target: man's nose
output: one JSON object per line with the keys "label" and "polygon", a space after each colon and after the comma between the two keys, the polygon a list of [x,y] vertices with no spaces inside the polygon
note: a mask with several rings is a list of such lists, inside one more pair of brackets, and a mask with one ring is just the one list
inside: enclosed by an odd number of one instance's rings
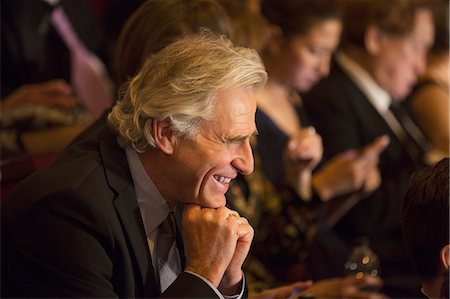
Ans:
{"label": "man's nose", "polygon": [[253,172],[254,168],[254,161],[252,149],[249,141],[248,141],[240,147],[239,152],[237,156],[232,162],[233,167],[234,167],[241,173],[245,175],[251,174]]}

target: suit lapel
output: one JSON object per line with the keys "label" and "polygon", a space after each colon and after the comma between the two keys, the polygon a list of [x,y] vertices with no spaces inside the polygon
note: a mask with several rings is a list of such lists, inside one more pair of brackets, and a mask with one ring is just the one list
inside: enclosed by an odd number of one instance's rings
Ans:
{"label": "suit lapel", "polygon": [[117,145],[115,134],[109,128],[99,134],[99,150],[105,166],[105,173],[110,187],[118,194],[114,201],[114,205],[124,230],[126,239],[134,254],[135,261],[138,267],[141,282],[147,292],[155,295],[160,293],[157,289],[149,289],[146,285],[157,288],[157,284],[153,283],[156,281],[151,260],[143,223],[136,197],[128,164],[124,150]]}
{"label": "suit lapel", "polygon": [[119,195],[114,202],[117,212],[128,237],[129,243],[132,248],[136,258],[136,262],[138,266],[142,282],[144,286],[145,295],[154,294],[159,294],[158,284],[155,283],[156,280],[147,242],[145,231],[137,201],[135,199],[136,197],[133,186],[130,184],[128,188],[119,194]]}

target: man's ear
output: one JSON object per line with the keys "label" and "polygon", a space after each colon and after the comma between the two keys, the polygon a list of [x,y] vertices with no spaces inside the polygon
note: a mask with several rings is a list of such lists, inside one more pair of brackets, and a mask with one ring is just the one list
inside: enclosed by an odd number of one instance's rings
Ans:
{"label": "man's ear", "polygon": [[158,120],[154,119],[152,122],[153,137],[154,137],[156,147],[165,153],[169,155],[173,153],[174,147],[176,140],[176,136],[173,131],[170,125],[170,121],[167,119],[162,120]]}
{"label": "man's ear", "polygon": [[382,38],[382,34],[379,29],[375,26],[372,25],[367,27],[364,38],[365,47],[367,51],[370,55],[376,55],[379,53],[381,46]]}
{"label": "man's ear", "polygon": [[446,268],[444,269],[449,270],[450,260],[450,244],[448,244],[442,248],[440,252],[440,258],[442,265]]}

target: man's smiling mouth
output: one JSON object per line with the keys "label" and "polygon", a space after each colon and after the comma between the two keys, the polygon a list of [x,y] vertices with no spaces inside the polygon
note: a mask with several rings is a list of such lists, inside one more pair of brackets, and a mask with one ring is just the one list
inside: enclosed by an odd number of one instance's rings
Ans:
{"label": "man's smiling mouth", "polygon": [[227,177],[216,175],[213,176],[215,180],[221,183],[225,184],[229,184],[232,179]]}

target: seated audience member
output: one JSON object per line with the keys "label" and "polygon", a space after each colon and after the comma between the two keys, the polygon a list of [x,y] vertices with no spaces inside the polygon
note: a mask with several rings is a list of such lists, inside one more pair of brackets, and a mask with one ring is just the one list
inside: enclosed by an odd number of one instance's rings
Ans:
{"label": "seated audience member", "polygon": [[433,149],[427,157],[428,163],[434,163],[445,157],[449,157],[449,146],[450,142],[449,133],[449,55],[449,2],[446,0],[434,0],[435,31],[436,31],[434,44],[429,53],[427,58],[428,62],[426,71],[420,78],[413,91],[406,102],[416,121],[431,142]]}
{"label": "seated audience member", "polygon": [[[95,18],[90,1],[45,1],[9,1],[2,4],[1,53],[2,60],[1,91],[1,106],[2,112],[0,120],[2,127],[2,159],[34,151],[32,144],[28,145],[23,139],[23,134],[49,128],[74,126],[79,125],[80,130],[101,113],[102,109],[111,105],[112,97],[108,75],[101,61],[95,54],[99,55],[102,51],[102,27]],[[68,135],[62,138],[67,145],[74,136],[71,131],[67,131]],[[48,142],[47,151],[57,151],[59,148],[52,148],[52,142]],[[76,38],[68,37],[67,31],[72,33]],[[82,79],[89,76],[89,81]],[[85,61],[89,61],[87,68]]]}
{"label": "seated audience member", "polygon": [[[245,218],[225,207],[229,181],[239,173],[248,174],[253,171],[253,159],[249,139],[255,132],[256,92],[265,82],[267,75],[258,54],[248,49],[233,47],[230,41],[203,33],[178,40],[151,57],[129,84],[121,100],[116,103],[108,117],[108,123],[70,146],[54,164],[26,179],[12,191],[2,207],[2,296],[7,297],[169,297],[199,297],[220,298],[224,295],[243,296],[246,288],[242,268],[253,238],[253,230]],[[182,224],[182,230],[175,228]]]}
{"label": "seated audience member", "polygon": [[[384,284],[384,291],[391,297],[415,297],[419,295],[413,287],[418,278],[413,275],[410,263],[407,259],[401,233],[400,216],[402,201],[411,174],[416,168],[424,163],[424,154],[428,149],[426,139],[399,104],[410,92],[419,75],[424,72],[426,64],[426,55],[433,42],[434,30],[432,13],[428,1],[412,0],[399,1],[381,0],[344,0],[345,16],[342,47],[332,65],[330,74],[303,96],[305,108],[323,139],[325,161],[336,154],[349,149],[360,148],[380,136],[387,135],[391,142],[380,156],[379,168],[382,182],[379,188],[365,199],[357,203],[335,226],[331,235],[324,237],[313,252],[327,253],[333,263],[318,265],[325,261],[323,254],[315,256],[310,262],[316,279],[344,272],[344,266],[352,247],[367,239],[368,245],[380,259],[380,271]],[[338,251],[335,243],[339,243],[348,250]]]}
{"label": "seated audience member", "polygon": [[404,199],[402,215],[402,224],[403,232],[407,247],[422,281],[422,293],[429,298],[449,298],[449,275],[450,253],[449,228],[449,158],[445,158],[435,164],[418,171],[413,177]]}

